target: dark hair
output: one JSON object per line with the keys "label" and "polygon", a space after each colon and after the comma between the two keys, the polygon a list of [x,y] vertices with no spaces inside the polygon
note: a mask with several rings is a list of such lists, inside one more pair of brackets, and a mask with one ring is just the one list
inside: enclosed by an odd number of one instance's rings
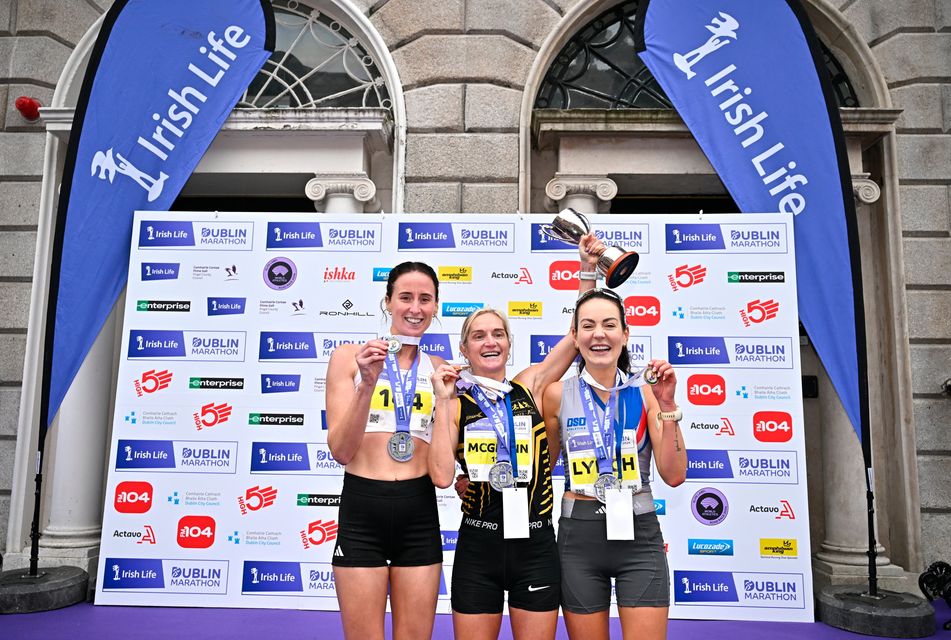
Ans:
{"label": "dark hair", "polygon": [[[606,300],[615,304],[619,313],[619,318],[623,326],[627,327],[624,307],[620,297],[615,292],[608,289],[593,289],[586,292],[579,297],[576,303],[575,311],[572,322],[575,333],[577,334],[578,328],[580,309],[582,305],[595,298]],[[630,371],[631,364],[627,344],[623,344],[617,362],[617,368],[626,373]],[[586,364],[584,358],[579,353],[578,360],[579,360],[578,367],[579,375],[584,369]]]}
{"label": "dark hair", "polygon": [[414,272],[419,272],[425,274],[432,280],[434,286],[436,301],[439,297],[439,288],[437,275],[433,269],[427,263],[412,261],[407,261],[397,265],[390,270],[387,280],[385,298],[388,300],[392,297],[394,285],[398,278],[406,274]]}

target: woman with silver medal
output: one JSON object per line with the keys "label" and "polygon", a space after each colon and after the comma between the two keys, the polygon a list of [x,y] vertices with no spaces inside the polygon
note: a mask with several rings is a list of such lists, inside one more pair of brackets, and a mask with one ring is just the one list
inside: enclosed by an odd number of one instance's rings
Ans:
{"label": "woman with silver medal", "polygon": [[437,313],[439,280],[431,267],[421,262],[405,262],[390,270],[383,303],[391,321],[388,334],[364,344],[343,344],[334,351],[328,364],[326,393],[328,442],[333,458],[345,468],[338,519],[338,536],[332,558],[336,590],[345,637],[382,639],[388,592],[393,616],[393,635],[397,638],[431,637],[441,573],[442,546],[434,486],[428,475],[428,452],[432,429],[433,395],[430,374],[445,361],[421,352],[418,344]]}
{"label": "woman with silver medal", "polygon": [[[547,385],[563,375],[578,352],[567,336],[551,349],[543,362],[530,367],[509,380],[505,369],[512,345],[508,324],[501,312],[485,308],[470,315],[463,325],[459,349],[469,364],[438,366],[432,378],[436,399],[435,424],[430,452],[430,475],[437,486],[445,488],[453,483],[457,459],[470,481],[462,496],[462,517],[454,560],[451,587],[454,631],[457,638],[478,639],[498,638],[506,591],[513,634],[517,640],[553,639],[557,622],[560,580],[552,519],[553,498],[546,429],[536,400]],[[596,279],[595,266],[605,247],[592,233],[580,238],[581,274],[578,287],[583,291],[592,288]]]}
{"label": "woman with silver medal", "polygon": [[563,450],[566,485],[558,531],[558,546],[562,572],[562,609],[570,638],[593,640],[609,638],[609,610],[613,577],[624,638],[657,640],[665,638],[669,603],[669,582],[666,555],[649,483],[652,454],[660,477],[670,486],[680,485],[686,478],[687,455],[679,425],[682,415],[675,402],[676,378],[673,368],[664,360],[652,359],[645,368],[629,373],[628,331],[622,299],[613,290],[595,289],[578,297],[571,334],[580,353],[579,375],[550,385],[544,393],[544,415],[553,457]]}

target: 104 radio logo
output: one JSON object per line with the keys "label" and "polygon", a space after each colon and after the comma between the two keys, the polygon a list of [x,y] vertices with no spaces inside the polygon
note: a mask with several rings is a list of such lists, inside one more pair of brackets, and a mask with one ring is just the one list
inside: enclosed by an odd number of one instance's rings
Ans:
{"label": "104 radio logo", "polygon": [[688,377],[687,384],[687,392],[689,403],[696,405],[703,405],[710,406],[724,404],[726,396],[726,385],[723,377],[716,374],[695,374]]}
{"label": "104 radio logo", "polygon": [[660,321],[661,315],[660,308],[660,302],[656,297],[650,296],[628,296],[624,302],[626,321],[629,326],[656,326]]}
{"label": "104 radio logo", "polygon": [[177,542],[180,547],[201,549],[210,547],[214,544],[216,525],[214,518],[204,515],[185,515],[179,521],[177,531]]}
{"label": "104 radio logo", "polygon": [[148,512],[152,506],[153,498],[153,487],[149,482],[141,481],[123,481],[117,485],[114,498],[114,507],[116,512],[130,514],[140,514]]}
{"label": "104 radio logo", "polygon": [[770,443],[782,443],[791,440],[793,433],[793,422],[791,414],[781,411],[759,411],[753,415],[753,430],[754,436],[758,441]]}

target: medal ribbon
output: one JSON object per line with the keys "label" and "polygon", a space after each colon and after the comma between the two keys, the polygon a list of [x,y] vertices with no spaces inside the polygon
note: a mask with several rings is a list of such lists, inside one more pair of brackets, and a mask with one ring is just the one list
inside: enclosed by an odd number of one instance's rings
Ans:
{"label": "medal ribbon", "polygon": [[415,390],[417,382],[417,373],[420,357],[419,351],[405,378],[402,376],[395,353],[387,353],[385,362],[389,383],[393,398],[397,432],[409,432],[409,425],[415,397]]}
{"label": "medal ribbon", "polygon": [[517,452],[514,456],[512,451],[516,449],[515,443],[514,420],[513,410],[510,396],[506,393],[504,397],[505,405],[504,410],[501,401],[491,402],[486,395],[480,385],[473,385],[470,390],[472,397],[476,403],[490,421],[497,436],[496,462],[511,462],[515,478],[518,478],[517,461]]}
{"label": "medal ribbon", "polygon": [[[594,395],[586,379],[582,377],[579,381],[579,387],[588,431],[593,441],[598,467],[599,475],[612,474],[612,463],[616,454],[619,460],[620,454],[621,435],[619,431],[620,421],[612,420],[617,407],[617,387],[611,389],[608,401],[603,408],[603,412],[599,418]],[[614,429],[608,428],[613,423]],[[616,445],[617,451],[612,452]]]}
{"label": "medal ribbon", "polygon": [[466,370],[462,370],[459,375],[459,380],[457,383],[457,387],[468,390],[477,385],[490,399],[494,400],[511,392],[512,386],[505,382],[501,382],[486,377],[475,375]]}

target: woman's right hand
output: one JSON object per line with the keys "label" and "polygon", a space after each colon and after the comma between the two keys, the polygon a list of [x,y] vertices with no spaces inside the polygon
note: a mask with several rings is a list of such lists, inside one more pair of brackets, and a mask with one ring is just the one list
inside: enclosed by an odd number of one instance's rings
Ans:
{"label": "woman's right hand", "polygon": [[355,358],[362,381],[375,385],[382,371],[387,353],[387,343],[379,339],[375,339],[364,344],[357,353]]}
{"label": "woman's right hand", "polygon": [[459,373],[456,367],[448,363],[444,363],[434,370],[431,377],[434,393],[437,399],[451,399],[455,397],[456,382],[459,378]]}

